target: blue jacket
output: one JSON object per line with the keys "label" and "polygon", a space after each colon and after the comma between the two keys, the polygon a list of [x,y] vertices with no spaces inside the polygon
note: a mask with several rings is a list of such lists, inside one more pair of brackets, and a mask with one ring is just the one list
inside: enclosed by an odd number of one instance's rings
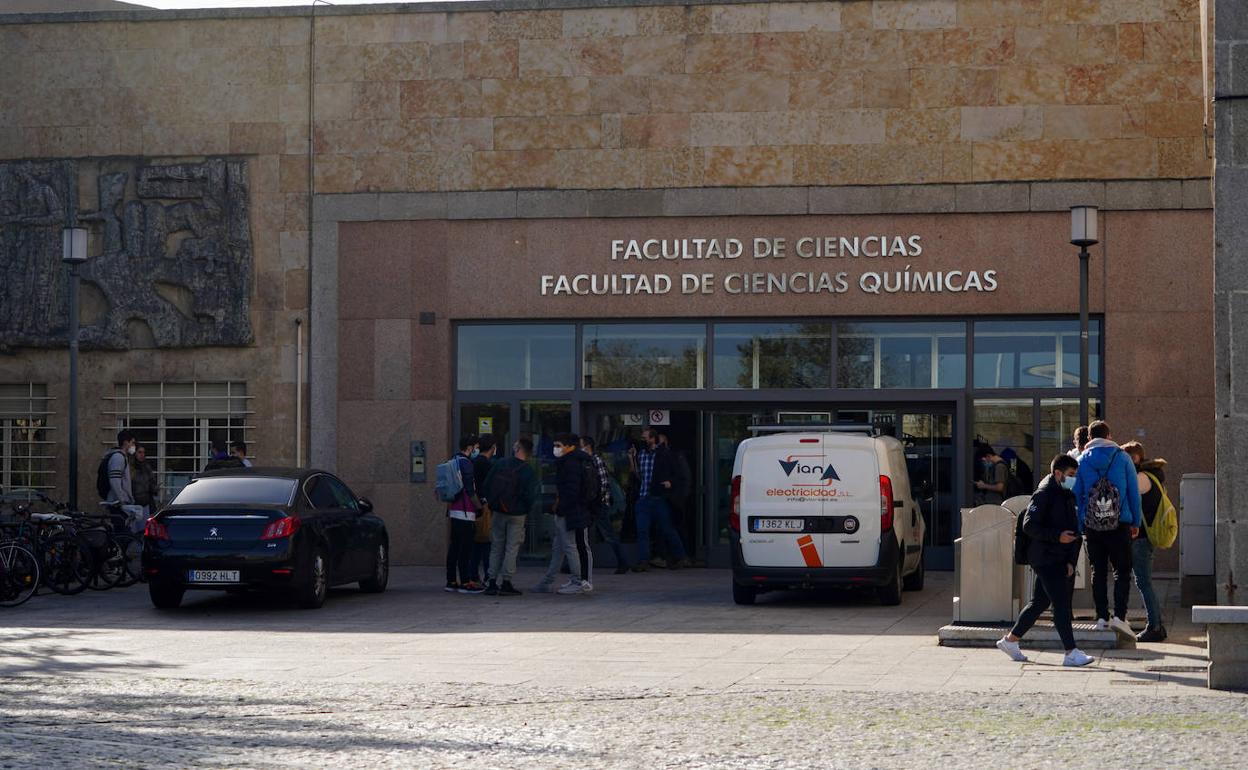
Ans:
{"label": "blue jacket", "polygon": [[1103,475],[1118,489],[1121,497],[1121,525],[1142,527],[1141,503],[1136,470],[1130,457],[1109,439],[1092,439],[1080,456],[1074,492],[1078,507],[1079,532],[1083,531],[1088,495]]}

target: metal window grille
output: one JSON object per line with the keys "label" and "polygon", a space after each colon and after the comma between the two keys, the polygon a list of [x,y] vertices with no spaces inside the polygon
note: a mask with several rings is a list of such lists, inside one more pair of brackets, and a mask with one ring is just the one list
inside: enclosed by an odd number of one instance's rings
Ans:
{"label": "metal window grille", "polygon": [[[204,467],[210,457],[212,440],[218,438],[226,441],[243,440],[247,445],[249,458],[255,456],[254,426],[250,424],[252,396],[247,395],[246,382],[115,383],[113,396],[105,398],[114,407],[104,413],[115,417],[116,430],[130,429],[146,450],[147,459],[155,464],[165,500],[179,491]],[[111,447],[115,442],[115,436],[105,436],[104,444]]]}
{"label": "metal window grille", "polygon": [[16,384],[0,384],[0,490],[7,494],[22,489],[51,490],[55,488],[54,468],[56,444],[51,435],[54,428],[49,425],[50,401],[45,384],[20,383]]}

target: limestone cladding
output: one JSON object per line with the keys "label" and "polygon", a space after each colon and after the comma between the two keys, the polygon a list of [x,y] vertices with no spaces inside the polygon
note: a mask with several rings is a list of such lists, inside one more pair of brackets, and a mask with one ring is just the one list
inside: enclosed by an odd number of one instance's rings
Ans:
{"label": "limestone cladding", "polygon": [[416,8],[328,10],[316,20],[312,55],[309,17],[283,13],[207,18],[146,14],[140,20],[0,25],[0,49],[10,66],[0,85],[0,157],[243,154],[280,157],[282,185],[267,206],[301,231],[298,196],[307,182],[309,76],[313,83],[316,192],[895,184],[1018,180],[1208,177],[1211,165],[1204,152],[1199,13],[1197,0],[925,0],[880,2],[792,2],[449,12]]}

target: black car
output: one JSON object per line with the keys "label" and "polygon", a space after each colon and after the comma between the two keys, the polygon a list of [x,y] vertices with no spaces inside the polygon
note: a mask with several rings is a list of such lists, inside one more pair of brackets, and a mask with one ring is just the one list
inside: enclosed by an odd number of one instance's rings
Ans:
{"label": "black car", "polygon": [[326,472],[312,469],[238,468],[205,473],[182,489],[172,502],[149,520],[145,531],[142,564],[153,604],[162,609],[178,607],[186,590],[266,589],[289,593],[301,607],[316,608],[323,604],[330,586],[358,582],[364,592],[384,592],[388,581],[389,547],[386,526],[367,499],[357,497],[341,480]]}

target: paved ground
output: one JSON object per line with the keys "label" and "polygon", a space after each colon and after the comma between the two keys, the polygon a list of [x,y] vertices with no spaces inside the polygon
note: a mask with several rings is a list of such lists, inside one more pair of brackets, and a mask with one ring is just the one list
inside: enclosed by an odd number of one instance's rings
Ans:
{"label": "paved ground", "polygon": [[70,597],[41,596],[0,616],[0,767],[168,766],[247,767],[341,766],[444,767],[939,767],[1001,763],[1014,767],[1228,767],[1238,764],[1248,726],[1248,697],[1206,691],[1199,631],[1171,612],[1172,643],[1104,653],[1091,669],[1063,670],[1056,652],[1036,652],[1032,664],[1016,665],[995,650],[941,648],[934,633],[950,617],[950,576],[929,574],[929,588],[895,608],[878,607],[868,595],[767,596],[754,607],[736,607],[729,598],[727,572],[706,570],[599,577],[595,595],[498,598],[444,594],[437,569],[396,569],[389,592],[380,596],[337,590],[322,611],[299,611],[263,598],[191,593],[183,610],[164,614],[149,608],[143,587]]}

